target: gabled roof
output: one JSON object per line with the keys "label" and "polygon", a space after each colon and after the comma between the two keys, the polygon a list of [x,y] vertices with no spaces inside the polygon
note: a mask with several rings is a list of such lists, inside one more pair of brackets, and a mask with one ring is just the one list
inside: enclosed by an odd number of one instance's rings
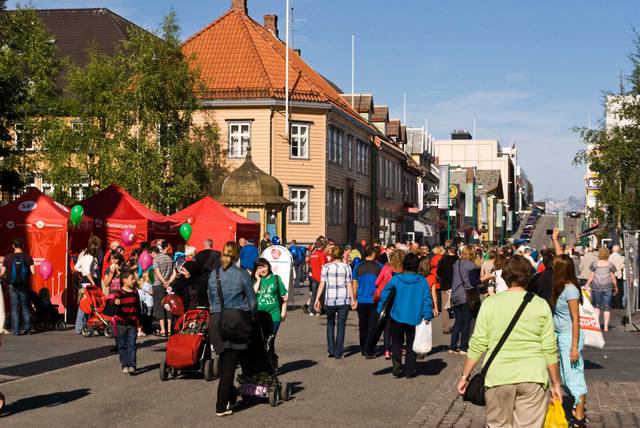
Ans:
{"label": "gabled roof", "polygon": [[[342,98],[346,100],[358,113],[370,113],[373,109],[373,96],[369,94],[341,94]],[[353,99],[353,104],[351,103]]]}
{"label": "gabled roof", "polygon": [[400,139],[401,135],[401,124],[400,120],[391,120],[388,122],[387,131],[387,136],[394,138]]}
{"label": "gabled roof", "polygon": [[388,122],[389,120],[389,114],[388,107],[386,106],[374,106],[374,112],[371,118],[371,122]]}
{"label": "gabled roof", "polygon": [[52,36],[61,57],[68,56],[73,63],[82,67],[88,62],[87,49],[94,43],[101,53],[111,56],[116,52],[119,43],[127,39],[131,30],[139,27],[129,21],[106,8],[83,8],[79,9],[44,9],[34,10]]}
{"label": "gabled roof", "polygon": [[[286,48],[284,43],[242,11],[232,7],[229,11],[206,27],[187,39],[183,44],[183,53],[191,61],[191,65],[199,70],[206,87],[205,99],[285,99],[285,66]],[[362,124],[371,127],[340,95],[328,81],[304,62],[300,56],[290,49],[289,54],[290,99],[294,101],[322,103],[329,103],[354,117]]]}
{"label": "gabled roof", "polygon": [[26,228],[31,230],[42,229],[66,229],[70,210],[44,194],[36,188],[29,188],[27,192],[14,201],[0,207],[0,229],[4,233],[8,233],[14,228]]}

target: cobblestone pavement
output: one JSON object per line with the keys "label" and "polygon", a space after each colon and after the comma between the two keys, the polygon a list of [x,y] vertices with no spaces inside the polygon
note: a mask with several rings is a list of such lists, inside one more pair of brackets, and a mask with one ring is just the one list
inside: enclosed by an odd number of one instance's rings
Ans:
{"label": "cobblestone pavement", "polygon": [[[640,427],[640,367],[636,366],[638,352],[640,351],[640,334],[627,332],[617,326],[604,337],[607,343],[603,350],[588,348],[584,352],[587,380],[589,391],[587,397],[587,415],[590,427],[598,428],[629,427]],[[484,408],[463,401],[455,392],[455,384],[462,369],[463,359],[449,359],[447,370],[441,373],[442,382],[439,388],[431,394],[430,398],[410,421],[408,426],[431,427],[485,427]]]}

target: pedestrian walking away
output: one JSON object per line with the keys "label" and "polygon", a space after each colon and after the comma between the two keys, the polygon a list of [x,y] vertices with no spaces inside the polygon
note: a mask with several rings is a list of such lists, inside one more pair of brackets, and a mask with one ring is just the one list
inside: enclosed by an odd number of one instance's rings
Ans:
{"label": "pedestrian walking away", "polygon": [[13,240],[12,244],[13,252],[5,256],[0,272],[0,276],[7,274],[8,276],[12,331],[14,335],[31,334],[32,332],[29,294],[31,287],[31,279],[35,272],[33,259],[28,255],[24,253],[24,239],[19,237]]}
{"label": "pedestrian walking away", "polygon": [[[424,276],[417,273],[419,266],[419,257],[413,253],[408,253],[403,260],[403,272],[396,275],[391,279],[382,292],[378,306],[378,312],[381,312],[390,293],[395,289],[395,299],[391,310],[389,322],[390,326],[393,365],[392,372],[393,376],[397,378],[405,375],[408,379],[416,376],[416,360],[417,356],[413,348],[416,326],[422,322],[429,323],[433,316],[433,309],[430,289]],[[404,368],[402,364],[402,346],[406,345],[406,356]]]}
{"label": "pedestrian walking away", "polygon": [[374,247],[368,243],[364,249],[365,261],[358,265],[355,271],[353,281],[357,305],[357,310],[359,322],[359,343],[362,355],[368,358],[373,358],[373,353],[366,349],[366,345],[369,339],[374,333],[377,320],[377,313],[374,298],[376,287],[375,283],[382,269],[382,264],[374,260],[376,256]]}
{"label": "pedestrian walking away", "polygon": [[346,323],[349,311],[357,309],[357,302],[353,295],[352,272],[349,265],[341,261],[342,249],[337,245],[332,247],[330,254],[332,261],[324,265],[322,269],[320,282],[314,306],[316,312],[320,312],[320,299],[326,289],[324,301],[327,319],[327,356],[331,358],[342,359],[343,357]]}

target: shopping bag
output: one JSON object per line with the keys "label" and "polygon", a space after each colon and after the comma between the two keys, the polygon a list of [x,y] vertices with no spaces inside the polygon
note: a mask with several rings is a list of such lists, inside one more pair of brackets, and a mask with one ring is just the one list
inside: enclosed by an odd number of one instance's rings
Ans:
{"label": "shopping bag", "polygon": [[585,345],[601,349],[604,347],[605,343],[600,327],[599,321],[595,311],[587,295],[583,290],[583,303],[579,306],[580,327],[583,332]]}
{"label": "shopping bag", "polygon": [[568,428],[568,424],[563,407],[561,402],[556,400],[552,400],[549,405],[546,415],[544,424],[544,428]]}
{"label": "shopping bag", "polygon": [[430,352],[432,348],[432,330],[431,323],[427,324],[421,322],[416,328],[415,336],[413,344],[413,351],[419,354],[426,354]]}

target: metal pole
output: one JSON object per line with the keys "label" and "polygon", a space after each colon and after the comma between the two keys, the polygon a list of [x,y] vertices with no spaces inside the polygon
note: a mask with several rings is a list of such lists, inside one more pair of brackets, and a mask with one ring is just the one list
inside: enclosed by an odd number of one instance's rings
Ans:
{"label": "metal pole", "polygon": [[290,33],[289,29],[290,21],[290,0],[286,0],[286,27],[285,29],[286,33],[285,40],[286,38],[285,69],[285,128],[286,126],[285,134],[288,144],[289,142],[289,86],[289,51]]}
{"label": "metal pole", "polygon": [[352,57],[351,84],[351,89],[352,107],[357,110],[356,106],[355,105],[355,33],[352,33]]}
{"label": "metal pole", "polygon": [[449,164],[447,167],[447,240],[451,240],[451,229],[450,208],[451,201],[450,198],[450,191],[449,193],[450,185],[450,170],[451,168]]}

